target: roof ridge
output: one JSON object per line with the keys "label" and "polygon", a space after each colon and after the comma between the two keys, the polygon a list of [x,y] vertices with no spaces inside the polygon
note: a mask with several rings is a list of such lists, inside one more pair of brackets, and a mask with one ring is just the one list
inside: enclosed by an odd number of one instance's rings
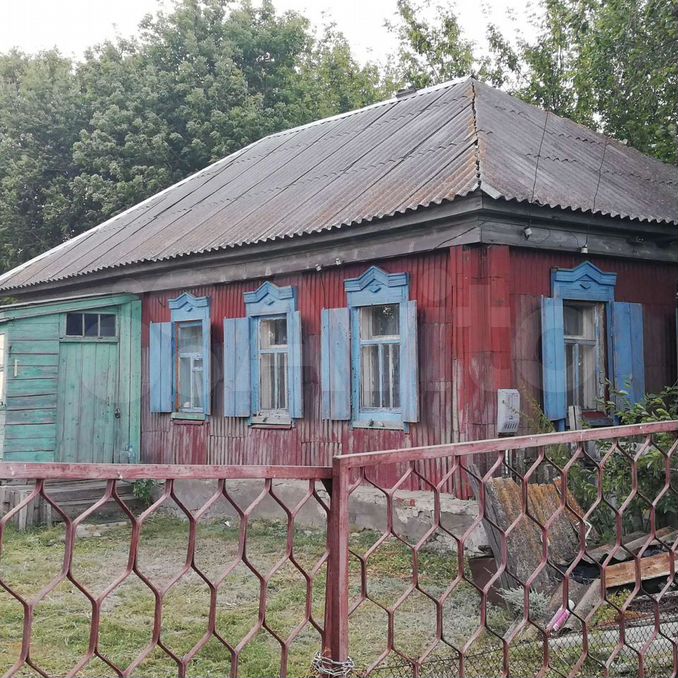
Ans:
{"label": "roof ridge", "polygon": [[471,86],[471,107],[472,115],[473,137],[474,152],[476,168],[476,174],[477,188],[483,190],[483,183],[481,167],[480,148],[479,144],[480,138],[478,132],[476,102],[476,88],[475,90],[476,81],[474,78],[470,78]]}

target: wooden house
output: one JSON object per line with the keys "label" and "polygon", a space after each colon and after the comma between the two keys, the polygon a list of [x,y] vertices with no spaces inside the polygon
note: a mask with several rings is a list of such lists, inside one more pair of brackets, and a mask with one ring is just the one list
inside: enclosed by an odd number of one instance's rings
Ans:
{"label": "wooden house", "polygon": [[[624,389],[631,402],[676,381],[676,293],[678,282],[678,170],[570,121],[545,112],[470,78],[399,96],[379,104],[266,137],[0,277],[0,293],[16,301],[0,310],[1,444],[5,460],[201,463],[327,464],[335,454],[495,437],[504,389],[518,389],[524,404],[535,398],[558,429],[567,426],[568,406],[577,407],[594,424],[606,421],[599,402]],[[532,424],[522,415],[517,431],[527,431]]]}

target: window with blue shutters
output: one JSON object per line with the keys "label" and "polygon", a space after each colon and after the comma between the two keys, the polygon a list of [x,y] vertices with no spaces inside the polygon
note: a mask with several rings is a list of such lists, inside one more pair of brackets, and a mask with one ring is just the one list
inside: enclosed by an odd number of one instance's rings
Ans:
{"label": "window with blue shutters", "polygon": [[163,323],[150,323],[150,396],[152,412],[173,412],[185,416],[203,416],[209,414],[211,409],[211,338],[210,303],[208,297],[195,297],[187,292],[170,301],[171,321]]}
{"label": "window with blue shutters", "polygon": [[[555,269],[552,274],[552,298],[542,298],[542,341],[544,408],[545,414],[560,429],[564,428],[570,406],[578,407],[584,412],[595,412],[603,409],[603,402],[612,396],[616,399],[618,408],[637,402],[644,396],[643,310],[641,305],[615,301],[616,274],[603,272],[588,261],[573,269]],[[606,392],[609,384],[613,387],[613,394]]]}
{"label": "window with blue shutters", "polygon": [[321,346],[322,407],[323,419],[350,420],[358,427],[404,428],[407,423],[418,421],[417,302],[409,300],[409,281],[406,273],[389,274],[376,267],[371,267],[361,277],[344,281],[348,304],[348,309],[327,309],[323,311]]}
{"label": "window with blue shutters", "polygon": [[258,290],[244,294],[247,317],[224,320],[224,416],[250,417],[253,425],[289,425],[292,419],[303,417],[302,358],[301,314],[297,309],[296,293],[292,287],[280,287],[266,281]]}

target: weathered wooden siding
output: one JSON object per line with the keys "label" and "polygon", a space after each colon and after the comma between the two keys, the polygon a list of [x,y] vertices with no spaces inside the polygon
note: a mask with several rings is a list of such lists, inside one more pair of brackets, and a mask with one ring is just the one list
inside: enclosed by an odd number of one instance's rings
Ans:
{"label": "weathered wooden siding", "polygon": [[[373,262],[273,278],[277,285],[294,285],[298,290],[298,304],[302,318],[304,381],[304,417],[296,421],[292,430],[250,429],[246,419],[223,418],[221,370],[223,339],[223,319],[245,316],[243,293],[258,288],[262,280],[190,289],[193,294],[210,296],[212,304],[213,413],[204,424],[171,421],[169,415],[150,414],[148,398],[148,323],[170,320],[168,301],[184,290],[147,294],[144,300],[143,375],[142,459],[147,462],[255,464],[329,464],[334,454],[433,444],[455,440],[452,398],[452,330],[453,278],[448,249],[432,254]],[[320,330],[322,309],[346,306],[345,279],[361,275],[374,262],[388,272],[408,272],[410,276],[410,297],[418,302],[421,422],[410,426],[409,432],[377,430],[353,429],[349,422],[330,422],[321,420],[320,374]]]}
{"label": "weathered wooden siding", "polygon": [[[57,378],[59,355],[59,315],[49,315],[11,321],[4,326],[7,330],[6,401],[5,416],[4,461],[52,461],[54,457],[56,433]],[[13,370],[16,363],[16,377]]]}
{"label": "weathered wooden siding", "polygon": [[[120,434],[114,445],[122,452],[131,446],[132,460],[138,459],[140,432],[140,367],[141,303],[127,294],[109,298],[76,300],[4,309],[0,332],[7,334],[6,381],[6,405],[0,412],[0,436],[2,455],[5,461],[53,462],[57,448],[59,395],[63,396],[67,380],[59,378],[60,353],[62,345],[60,338],[66,312],[114,308],[118,317],[120,360],[113,366],[115,379],[120,381],[117,403],[121,413],[118,428]],[[77,397],[63,399],[62,417],[76,422],[86,408],[95,407],[90,390],[77,388]],[[84,430],[70,443],[73,448],[71,458],[83,461],[93,461],[88,446],[89,436],[93,441],[100,432]]]}
{"label": "weathered wooden siding", "polygon": [[573,268],[587,259],[604,271],[617,273],[616,300],[643,304],[644,315],[644,353],[646,388],[647,392],[655,392],[677,380],[676,349],[676,292],[678,285],[678,266],[667,263],[658,263],[563,253],[517,249],[510,249],[510,262],[512,276],[510,300],[511,308],[511,322],[515,338],[512,345],[513,370],[524,394],[539,402],[542,398],[540,297],[551,295],[551,271],[555,268]]}

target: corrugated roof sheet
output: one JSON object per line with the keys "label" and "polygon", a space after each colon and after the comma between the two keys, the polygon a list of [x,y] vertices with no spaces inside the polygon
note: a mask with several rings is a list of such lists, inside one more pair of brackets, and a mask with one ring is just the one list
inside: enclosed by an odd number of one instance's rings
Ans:
{"label": "corrugated roof sheet", "polygon": [[164,260],[358,224],[453,200],[479,188],[494,197],[640,220],[678,223],[678,168],[665,165],[565,119],[550,114],[468,78],[266,137],[102,224],[2,276],[0,290],[9,290],[135,263]]}

